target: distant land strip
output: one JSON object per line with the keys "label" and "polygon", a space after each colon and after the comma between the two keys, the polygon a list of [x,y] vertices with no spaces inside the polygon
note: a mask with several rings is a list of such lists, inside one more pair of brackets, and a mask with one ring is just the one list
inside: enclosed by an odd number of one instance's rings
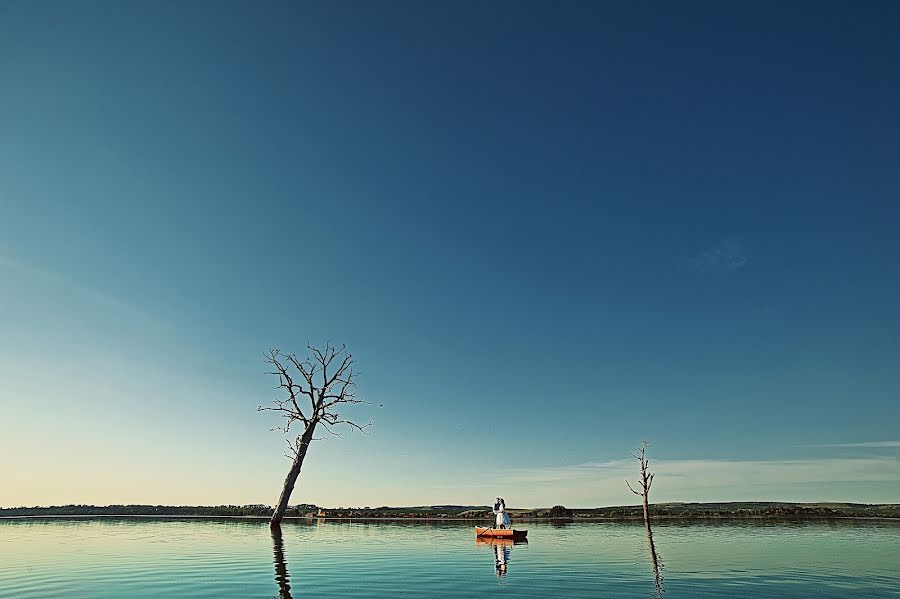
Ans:
{"label": "distant land strip", "polygon": [[[659,519],[769,519],[792,520],[855,518],[900,518],[900,504],[817,503],[759,502],[731,502],[727,503],[663,503],[650,506],[652,517]],[[274,510],[271,506],[256,504],[252,505],[186,506],[139,505],[77,505],[0,508],[0,518],[41,517],[221,517],[255,519],[268,519]],[[404,507],[348,507],[326,508],[310,504],[300,504],[289,508],[285,516],[294,519],[315,519],[464,520],[482,521],[493,517],[490,506],[443,505]],[[551,508],[508,509],[511,518],[526,521],[579,521],[604,520],[619,521],[642,520],[642,506],[620,506],[589,508],[569,508],[559,505]]]}

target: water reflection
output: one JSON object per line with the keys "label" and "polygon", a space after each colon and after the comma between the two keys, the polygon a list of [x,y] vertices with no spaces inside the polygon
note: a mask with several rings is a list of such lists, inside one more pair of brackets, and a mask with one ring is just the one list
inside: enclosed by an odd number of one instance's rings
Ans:
{"label": "water reflection", "polygon": [[282,531],[278,525],[270,529],[272,537],[274,556],[275,579],[279,588],[279,592],[278,599],[293,599],[289,581],[290,577],[287,568],[286,561],[284,555],[284,547]]}
{"label": "water reflection", "polygon": [[663,565],[655,546],[652,531],[648,523],[646,528],[648,541],[648,547],[654,575],[655,589],[655,596],[661,599],[663,598],[665,591],[662,574]]}
{"label": "water reflection", "polygon": [[[94,520],[90,521],[0,520],[0,597],[22,599],[65,597],[73,599],[137,599],[147,597],[280,597],[291,597],[391,599],[404,595],[424,599],[472,596],[478,582],[494,577],[482,594],[539,597],[609,597],[645,599],[655,594],[653,561],[643,522],[576,522],[561,530],[544,523],[529,523],[530,544],[510,547],[505,576],[496,578],[496,547],[489,542],[475,545],[471,522],[421,524],[373,522],[366,525],[326,522],[320,527],[302,522],[283,524],[283,549],[267,522],[186,520]],[[900,597],[900,578],[896,557],[900,543],[900,521],[847,521],[790,523],[652,521],[657,563],[668,597],[834,599],[849,597]],[[285,565],[290,542],[291,565]]]}
{"label": "water reflection", "polygon": [[476,537],[476,545],[489,546],[493,549],[494,554],[495,570],[498,577],[503,577],[507,575],[511,551],[513,546],[517,544],[527,544],[527,540],[523,540],[515,541],[511,539],[488,538]]}

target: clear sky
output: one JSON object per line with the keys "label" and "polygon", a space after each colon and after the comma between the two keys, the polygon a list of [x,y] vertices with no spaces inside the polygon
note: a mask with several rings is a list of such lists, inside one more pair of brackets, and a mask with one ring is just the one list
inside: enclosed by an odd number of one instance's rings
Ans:
{"label": "clear sky", "polygon": [[648,438],[657,500],[900,500],[900,5],[894,2],[465,3],[407,2],[0,2],[0,505],[147,503],[186,504],[275,503],[288,466],[274,416],[254,412],[275,395],[261,355],[269,346],[294,351],[330,339],[348,345],[359,362],[361,395],[372,402],[352,414],[376,422],[371,435],[322,440],[312,447],[292,502],[344,505],[486,503],[499,493],[513,506],[592,506],[634,502],[622,479],[635,469],[628,453]]}

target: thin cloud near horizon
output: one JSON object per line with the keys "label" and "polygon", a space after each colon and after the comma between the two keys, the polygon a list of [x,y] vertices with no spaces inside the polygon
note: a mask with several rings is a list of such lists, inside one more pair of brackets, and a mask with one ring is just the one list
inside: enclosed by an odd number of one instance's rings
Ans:
{"label": "thin cloud near horizon", "polygon": [[[900,483],[900,460],[892,456],[869,456],[857,458],[828,458],[749,460],[708,459],[686,460],[651,459],[651,469],[656,475],[654,488],[657,502],[682,501],[756,501],[771,498],[787,501],[816,501],[825,500],[850,501],[855,498],[839,488],[875,486]],[[626,479],[634,481],[637,475],[636,462],[632,458],[547,467],[510,469],[494,483],[500,485],[539,487],[545,485],[552,486],[556,495],[578,496],[577,502],[588,504],[627,502],[630,498],[624,483]]]}
{"label": "thin cloud near horizon", "polygon": [[850,443],[828,444],[822,444],[812,445],[809,447],[849,448],[853,447],[866,448],[883,448],[900,447],[900,440],[895,441],[879,441]]}

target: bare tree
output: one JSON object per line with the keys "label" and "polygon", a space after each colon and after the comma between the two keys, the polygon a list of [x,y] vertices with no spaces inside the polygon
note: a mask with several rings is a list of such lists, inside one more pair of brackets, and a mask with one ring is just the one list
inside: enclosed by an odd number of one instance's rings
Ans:
{"label": "bare tree", "polygon": [[649,461],[646,457],[646,450],[649,446],[648,441],[642,441],[638,451],[631,454],[640,464],[640,492],[634,489],[626,478],[626,484],[633,493],[642,497],[644,521],[647,535],[648,545],[654,575],[656,592],[658,597],[662,597],[665,591],[661,573],[662,566],[654,541],[650,522],[649,503],[648,498],[654,475],[648,471]]}
{"label": "bare tree", "polygon": [[323,351],[308,344],[308,355],[301,360],[294,354],[284,354],[276,349],[271,349],[264,360],[274,368],[269,374],[278,377],[279,384],[275,388],[281,391],[282,397],[276,398],[271,406],[259,406],[257,411],[276,411],[286,419],[284,426],[274,428],[288,435],[295,422],[303,429],[293,441],[288,441],[289,452],[287,456],[293,460],[270,523],[272,527],[280,526],[310,444],[315,439],[314,434],[320,424],[330,435],[341,436],[333,428],[340,424],[365,433],[371,422],[361,425],[341,416],[339,409],[348,404],[368,403],[357,398],[353,367],[354,361],[343,345],[338,348],[327,342]]}
{"label": "bare tree", "polygon": [[626,479],[626,484],[633,493],[642,497],[643,503],[643,512],[645,524],[649,534],[650,528],[650,519],[648,499],[649,492],[655,474],[648,472],[649,461],[646,457],[646,450],[649,445],[646,441],[642,441],[638,451],[631,455],[639,461],[640,465],[640,485],[641,491],[636,491]]}

